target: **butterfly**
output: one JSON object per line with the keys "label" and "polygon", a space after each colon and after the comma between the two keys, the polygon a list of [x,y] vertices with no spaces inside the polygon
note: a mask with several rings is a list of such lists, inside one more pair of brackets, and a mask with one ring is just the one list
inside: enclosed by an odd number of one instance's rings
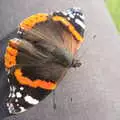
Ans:
{"label": "butterfly", "polygon": [[33,106],[36,105],[55,89],[59,83],[63,78],[69,68],[74,67],[80,66],[80,63],[75,59],[75,55],[79,49],[84,40],[85,22],[84,24],[85,17],[83,13],[80,8],[71,8],[64,11],[58,11],[51,14],[38,13],[31,16],[25,19],[19,24],[17,33],[19,36],[18,38],[14,38],[9,40],[4,57],[5,68],[7,72],[8,76],[8,81],[10,90],[8,98],[6,101],[6,105],[8,110],[11,115],[21,113],[27,110]]}

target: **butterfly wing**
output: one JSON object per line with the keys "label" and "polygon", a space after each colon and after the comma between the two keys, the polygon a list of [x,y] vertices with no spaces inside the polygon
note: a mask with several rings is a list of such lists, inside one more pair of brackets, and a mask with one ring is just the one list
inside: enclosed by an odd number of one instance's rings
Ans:
{"label": "butterfly wing", "polygon": [[[27,42],[26,40],[17,39],[13,39],[9,41],[8,46],[6,50],[5,59],[5,63],[6,69],[8,73],[8,80],[10,88],[10,93],[7,102],[7,106],[10,114],[15,114],[26,111],[26,110],[34,105],[38,104],[41,100],[45,98],[50,92],[56,88],[56,81],[61,78],[66,68],[55,62],[55,63],[49,58],[50,59],[47,58],[48,52],[47,54],[43,54],[42,52],[39,53],[32,44]],[[32,48],[32,52],[31,50]]]}
{"label": "butterfly wing", "polygon": [[[32,55],[26,56],[29,54],[29,50],[25,50],[22,44],[24,40],[17,39],[13,39],[9,41],[9,44],[6,50],[5,59],[5,63],[6,69],[8,73],[8,80],[10,88],[10,92],[6,103],[10,114],[15,114],[26,111],[29,108],[34,105],[38,104],[40,100],[44,99],[51,91],[53,89],[56,87],[56,84],[50,81],[41,80],[38,76],[37,72],[34,71],[37,69],[36,66],[31,64],[33,62],[35,63]],[[25,42],[24,41],[24,46],[25,44]],[[25,45],[27,45],[31,46],[28,44]],[[44,57],[46,56],[41,56]],[[26,60],[27,62],[24,61]],[[21,59],[22,57],[22,61]],[[34,51],[34,48],[33,49]]]}

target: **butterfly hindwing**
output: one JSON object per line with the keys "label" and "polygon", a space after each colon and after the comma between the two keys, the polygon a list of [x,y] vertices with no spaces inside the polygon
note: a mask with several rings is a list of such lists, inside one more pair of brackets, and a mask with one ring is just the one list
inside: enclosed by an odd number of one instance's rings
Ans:
{"label": "butterfly hindwing", "polygon": [[[7,102],[8,109],[10,113],[15,114],[25,111],[29,108],[39,103],[40,101],[41,100],[45,98],[51,91],[51,90],[44,89],[39,87],[38,85],[38,87],[32,86],[28,84],[21,83],[16,76],[15,71],[19,70],[17,69],[19,68],[14,68],[14,70],[11,70],[11,71],[8,76],[9,80],[10,88],[10,92]],[[33,81],[31,80],[33,79],[29,78],[27,77],[29,76],[24,76],[25,79],[25,77],[33,82],[33,85],[34,83],[34,79]],[[22,71],[21,73],[25,71],[23,69],[23,71],[21,70]]]}
{"label": "butterfly hindwing", "polygon": [[[31,62],[35,63],[37,62],[33,61],[38,59],[31,60],[33,59],[30,60],[30,54],[28,58],[26,55],[27,55],[23,46],[21,47],[20,43],[26,43],[22,41],[17,39],[13,39],[11,40],[10,40],[6,51],[5,60],[6,65],[8,73],[8,80],[10,88],[10,91],[8,99],[6,104],[7,104],[8,109],[10,114],[16,114],[25,111],[32,106],[38,104],[40,100],[44,99],[46,95],[47,96],[50,93],[52,88],[44,89],[47,85],[48,82],[46,82],[43,80],[39,80],[38,74],[34,71],[34,68],[36,68],[36,66],[30,64]],[[21,61],[20,58],[25,59],[22,61],[26,61],[28,62],[26,63]],[[39,86],[39,83],[44,85],[43,86],[43,88],[41,88],[42,86]],[[38,82],[37,86],[36,87],[37,80]],[[26,64],[27,64],[27,66],[23,66]],[[54,83],[52,85],[54,88]],[[29,59],[30,61],[29,63],[28,61]],[[22,54],[23,52],[24,56]],[[29,82],[27,81],[28,79],[29,81]],[[49,85],[48,88],[50,85],[49,83]],[[21,77],[20,75],[21,73]],[[21,64],[22,63],[24,64]],[[29,84],[30,83],[32,84]]]}

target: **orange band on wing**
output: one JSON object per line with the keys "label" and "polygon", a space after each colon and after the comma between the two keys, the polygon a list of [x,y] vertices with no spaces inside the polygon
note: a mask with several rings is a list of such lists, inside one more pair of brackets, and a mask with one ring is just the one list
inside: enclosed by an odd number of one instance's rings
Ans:
{"label": "orange band on wing", "polygon": [[12,66],[16,65],[16,57],[18,53],[19,52],[15,49],[9,46],[6,48],[5,59],[5,65],[7,69],[11,68]]}
{"label": "orange band on wing", "polygon": [[30,30],[34,25],[38,23],[47,21],[48,19],[48,14],[42,14],[38,13],[38,14],[33,15],[25,19],[21,22],[19,26],[20,26],[21,29],[26,30]]}
{"label": "orange band on wing", "polygon": [[77,32],[72,24],[67,20],[63,17],[59,16],[53,16],[52,19],[54,21],[59,21],[67,27],[68,27],[69,30],[77,40],[81,40],[79,41],[83,42],[83,37]]}
{"label": "orange band on wing", "polygon": [[54,90],[56,88],[56,84],[51,82],[47,82],[44,80],[42,80],[38,79],[33,81],[26,77],[22,75],[21,69],[16,69],[14,73],[15,76],[18,82],[23,85],[29,86],[35,88],[39,87],[45,89],[50,90]]}

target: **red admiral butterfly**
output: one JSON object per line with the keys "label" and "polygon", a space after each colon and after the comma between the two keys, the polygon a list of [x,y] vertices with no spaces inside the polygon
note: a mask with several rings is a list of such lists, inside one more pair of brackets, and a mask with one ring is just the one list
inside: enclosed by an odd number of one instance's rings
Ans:
{"label": "red admiral butterfly", "polygon": [[18,31],[20,38],[14,38],[8,41],[8,45],[6,49],[5,58],[4,62],[5,62],[6,71],[8,72],[8,80],[10,88],[10,92],[6,104],[10,114],[15,114],[20,113],[25,111],[29,108],[37,104],[48,95],[51,91],[55,89],[59,82],[64,76],[67,70],[71,67],[75,67],[80,65],[74,58],[76,53],[84,39],[85,24],[84,23],[84,15],[79,8],[71,8],[66,11],[60,12],[55,12],[52,14],[43,14],[39,13],[31,16],[25,19],[19,24]]}

